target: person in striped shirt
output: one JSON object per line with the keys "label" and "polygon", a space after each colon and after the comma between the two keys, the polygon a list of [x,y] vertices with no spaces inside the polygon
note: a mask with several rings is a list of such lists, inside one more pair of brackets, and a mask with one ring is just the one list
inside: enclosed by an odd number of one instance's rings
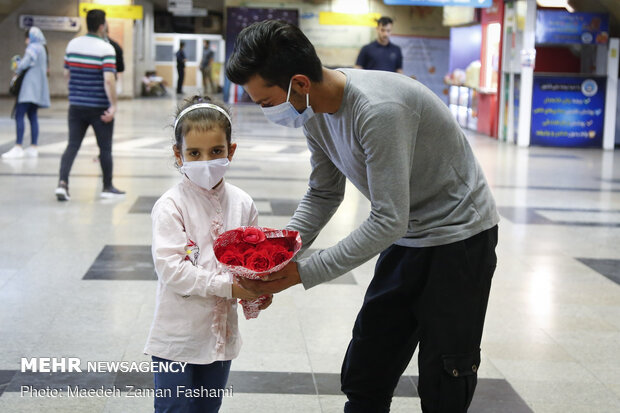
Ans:
{"label": "person in striped shirt", "polygon": [[93,9],[88,12],[86,18],[88,33],[70,41],[66,49],[64,62],[65,76],[68,80],[70,106],[68,115],[69,141],[61,159],[59,182],[55,192],[58,201],[66,201],[70,199],[68,187],[70,170],[89,126],[93,128],[100,151],[99,157],[103,178],[102,198],[112,198],[122,196],[126,193],[114,187],[112,183],[113,162],[112,157],[112,140],[114,119],[117,108],[116,83],[115,79],[116,69],[116,60],[114,47],[104,40],[107,25],[104,10]]}

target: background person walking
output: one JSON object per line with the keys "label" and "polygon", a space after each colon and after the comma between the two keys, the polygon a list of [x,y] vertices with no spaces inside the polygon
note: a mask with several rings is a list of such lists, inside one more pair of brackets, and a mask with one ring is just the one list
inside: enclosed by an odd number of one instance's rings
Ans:
{"label": "background person walking", "polygon": [[176,53],[177,70],[178,76],[177,87],[176,94],[183,94],[182,88],[184,80],[185,68],[185,64],[187,60],[184,50],[185,44],[183,41],[181,41],[179,50]]}
{"label": "background person walking", "polygon": [[109,198],[124,195],[124,192],[119,190],[112,185],[113,162],[112,157],[112,142],[114,121],[117,105],[115,74],[116,70],[115,49],[104,39],[106,28],[105,11],[94,9],[87,13],[88,34],[71,40],[66,48],[65,61],[65,75],[69,81],[69,113],[68,117],[69,141],[61,159],[59,184],[55,192],[58,201],[66,201],[70,199],[68,187],[70,170],[89,126],[93,128],[100,151],[99,157],[103,176],[103,189],[100,197]]}
{"label": "background person walking", "polygon": [[120,95],[122,91],[122,78],[121,74],[124,72],[125,66],[124,61],[123,50],[119,43],[118,43],[109,37],[109,27],[106,26],[105,38],[113,47],[115,51],[116,65],[116,89],[117,95]]}
{"label": "background person walking", "polygon": [[355,68],[361,68],[369,70],[379,70],[403,73],[402,66],[403,57],[400,47],[390,42],[390,37],[392,30],[393,22],[391,18],[385,16],[378,19],[376,28],[377,34],[377,40],[364,46],[361,50],[356,61]]}
{"label": "background person walking", "polygon": [[[18,97],[15,109],[16,133],[16,144],[12,149],[2,155],[2,159],[16,159],[24,157],[38,157],[38,148],[37,150],[39,129],[37,112],[39,107],[46,108],[50,106],[50,98],[47,74],[48,66],[48,60],[45,37],[39,28],[34,26],[26,30],[26,50],[16,69],[16,75],[26,71]],[[23,140],[25,129],[24,118],[27,113],[30,122],[31,144],[25,151],[23,148]]]}
{"label": "background person walking", "polygon": [[200,65],[200,69],[202,74],[203,94],[208,94],[207,84],[210,88],[210,93],[214,94],[218,92],[217,87],[212,77],[212,72],[214,56],[214,52],[210,48],[210,43],[208,40],[204,40],[203,45],[203,52],[202,59]]}

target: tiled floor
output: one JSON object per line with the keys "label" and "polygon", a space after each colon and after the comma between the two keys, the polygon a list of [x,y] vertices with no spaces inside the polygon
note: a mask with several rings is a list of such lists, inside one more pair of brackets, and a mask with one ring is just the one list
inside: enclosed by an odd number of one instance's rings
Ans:
{"label": "tiled floor", "polygon": [[[40,111],[41,145],[39,159],[0,161],[0,228],[0,412],[151,412],[150,373],[21,373],[21,357],[78,357],[83,361],[149,361],[142,351],[152,317],[156,284],[150,254],[150,209],[155,199],[178,180],[170,149],[174,98],[122,101],[114,133],[115,185],[128,191],[125,200],[99,200],[100,173],[94,136],[86,138],[71,174],[71,202],[58,204],[53,195],[62,151],[66,143],[66,101],[54,101],[51,109]],[[479,385],[470,412],[619,412],[620,404],[620,152],[517,147],[471,133],[469,138],[492,186],[502,217],[498,250],[499,264],[494,280],[483,341]],[[222,412],[341,412],[345,397],[339,391],[340,366],[366,286],[372,277],[372,261],[334,281],[306,291],[299,285],[275,297],[273,306],[256,320],[240,322],[245,345],[239,358],[234,361],[230,381],[234,394],[224,400]],[[308,154],[301,131],[268,125],[257,107],[251,105],[233,107],[238,150],[227,178],[253,196],[261,213],[261,226],[284,227],[304,192],[309,171]],[[312,248],[329,247],[354,229],[369,213],[369,202],[350,185],[342,206]],[[22,386],[41,388],[118,386],[122,394],[105,397],[37,397],[22,393]],[[420,412],[416,388],[417,371],[415,357],[398,386],[392,412]],[[8,115],[12,102],[0,99],[0,152],[10,149],[16,128]],[[127,389],[138,388],[138,397]]]}

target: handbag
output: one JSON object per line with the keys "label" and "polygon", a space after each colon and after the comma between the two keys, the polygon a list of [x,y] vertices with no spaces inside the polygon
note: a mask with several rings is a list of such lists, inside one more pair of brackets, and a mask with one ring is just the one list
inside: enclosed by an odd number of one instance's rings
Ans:
{"label": "handbag", "polygon": [[14,76],[13,77],[10,82],[9,93],[13,96],[17,97],[19,94],[25,75],[28,70],[29,69],[26,69],[19,74]]}

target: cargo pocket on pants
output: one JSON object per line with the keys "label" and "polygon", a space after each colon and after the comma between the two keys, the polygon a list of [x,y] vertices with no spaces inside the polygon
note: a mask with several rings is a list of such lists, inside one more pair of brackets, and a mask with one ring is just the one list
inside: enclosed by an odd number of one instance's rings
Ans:
{"label": "cargo pocket on pants", "polygon": [[477,373],[480,362],[480,350],[471,353],[458,355],[446,355],[442,356],[443,366],[443,370],[440,383],[439,412],[444,413],[455,413],[466,412],[472,400],[477,382]]}

